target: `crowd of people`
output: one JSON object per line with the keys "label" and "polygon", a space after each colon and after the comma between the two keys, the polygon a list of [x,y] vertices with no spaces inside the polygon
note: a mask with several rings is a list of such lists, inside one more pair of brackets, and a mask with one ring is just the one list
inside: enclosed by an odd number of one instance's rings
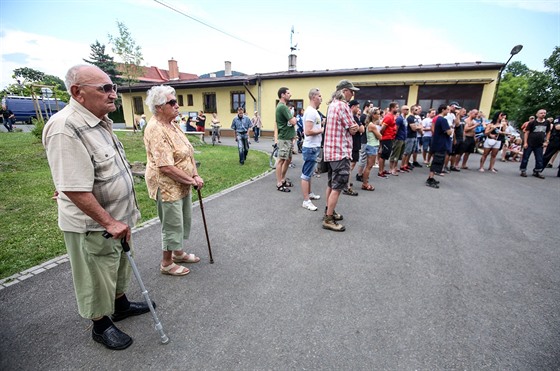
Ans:
{"label": "crowd of people", "polygon": [[[321,198],[311,191],[311,179],[316,170],[318,159],[327,163],[328,180],[323,228],[336,231],[345,231],[344,226],[338,222],[344,218],[335,211],[340,193],[356,197],[359,193],[353,188],[352,173],[356,169],[356,181],[361,183],[361,189],[367,191],[376,190],[371,181],[372,171],[380,179],[386,180],[425,166],[430,169],[425,185],[432,188],[440,188],[440,182],[436,177],[469,169],[468,162],[471,154],[480,149],[481,155],[477,168],[479,172],[497,173],[496,160],[520,162],[520,175],[527,178],[527,163],[532,152],[536,158],[532,176],[544,180],[542,173],[545,167],[551,167],[560,148],[560,118],[546,118],[546,111],[542,108],[521,127],[522,135],[508,122],[506,112],[497,111],[491,120],[487,120],[483,112],[475,108],[468,110],[454,102],[424,111],[419,104],[399,107],[398,102],[391,102],[385,110],[366,100],[360,108],[360,102],[354,98],[354,92],[360,90],[347,80],[341,80],[337,86],[328,105],[326,119],[318,109],[322,102],[321,92],[314,88],[309,91],[309,106],[294,113],[288,106],[291,94],[288,88],[283,87],[278,91],[279,103],[277,107],[275,139],[281,149],[276,170],[277,189],[282,192],[289,192],[294,183],[287,177],[287,164],[291,163],[295,139],[303,160],[301,182],[303,197],[302,207],[315,212],[318,208],[311,202]],[[423,165],[418,161],[421,155]]]}

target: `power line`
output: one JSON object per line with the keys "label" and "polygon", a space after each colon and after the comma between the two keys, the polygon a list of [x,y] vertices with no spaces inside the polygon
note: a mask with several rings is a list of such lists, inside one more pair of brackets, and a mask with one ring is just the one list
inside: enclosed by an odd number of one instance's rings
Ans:
{"label": "power line", "polygon": [[215,27],[205,22],[187,14],[163,2],[158,0],[154,0],[155,2],[176,12],[203,25],[237,40],[255,47],[272,53],[277,54],[270,50],[238,37],[234,35],[222,30]]}

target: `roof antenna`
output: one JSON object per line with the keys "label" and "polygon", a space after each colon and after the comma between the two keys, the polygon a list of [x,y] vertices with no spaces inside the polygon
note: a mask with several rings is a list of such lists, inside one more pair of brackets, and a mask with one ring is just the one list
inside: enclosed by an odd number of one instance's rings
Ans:
{"label": "roof antenna", "polygon": [[292,53],[298,50],[298,44],[297,42],[294,46],[294,42],[293,37],[295,33],[293,24],[291,28],[290,39],[290,49]]}

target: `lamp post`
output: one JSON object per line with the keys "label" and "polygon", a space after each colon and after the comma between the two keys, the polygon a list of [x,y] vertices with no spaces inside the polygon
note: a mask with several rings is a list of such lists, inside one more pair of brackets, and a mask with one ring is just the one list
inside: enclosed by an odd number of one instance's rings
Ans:
{"label": "lamp post", "polygon": [[497,95],[501,80],[501,77],[503,72],[510,61],[513,57],[513,56],[517,54],[522,50],[523,46],[524,45],[518,45],[514,46],[510,52],[510,56],[509,58],[501,68],[499,71],[498,79],[497,82],[493,98],[491,106],[491,110],[494,105]]}

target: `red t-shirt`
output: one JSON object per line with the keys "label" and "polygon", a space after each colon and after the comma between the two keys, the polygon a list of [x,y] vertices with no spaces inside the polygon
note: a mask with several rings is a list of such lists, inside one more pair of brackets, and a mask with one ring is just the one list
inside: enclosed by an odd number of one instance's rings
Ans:
{"label": "red t-shirt", "polygon": [[396,136],[397,129],[396,125],[396,121],[394,115],[390,113],[387,113],[384,117],[382,123],[386,125],[386,127],[382,135],[381,141],[382,140],[394,140]]}

